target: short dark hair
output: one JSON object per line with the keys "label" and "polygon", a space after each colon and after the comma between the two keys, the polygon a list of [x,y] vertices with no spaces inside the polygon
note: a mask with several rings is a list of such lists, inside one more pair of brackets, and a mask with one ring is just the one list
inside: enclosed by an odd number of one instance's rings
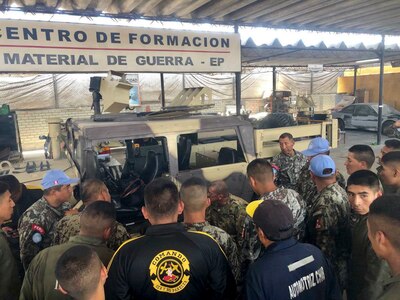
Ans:
{"label": "short dark hair", "polygon": [[102,235],[103,231],[113,225],[116,219],[116,212],[115,208],[113,204],[105,201],[96,201],[85,207],[80,217],[80,229],[86,233],[92,236],[97,236]]}
{"label": "short dark hair", "polygon": [[400,202],[397,195],[394,194],[390,195],[391,194],[379,197],[370,205],[369,212],[368,220],[372,232],[383,231],[395,249],[396,248],[400,252]]}
{"label": "short dark hair", "polygon": [[225,197],[229,196],[229,192],[228,187],[225,181],[223,180],[217,180],[213,182],[212,181],[209,187],[209,188],[213,188],[218,195],[222,195]]}
{"label": "short dark hair", "polygon": [[377,192],[380,188],[380,184],[378,176],[373,172],[369,170],[358,170],[350,175],[347,181],[347,186],[354,185],[365,186]]}
{"label": "short dark hair", "polygon": [[372,166],[375,160],[375,155],[372,149],[369,145],[365,145],[359,144],[360,145],[355,145],[351,147],[350,147],[348,151],[354,154],[354,156],[358,161],[362,162],[366,162],[367,166],[369,170]]}
{"label": "short dark hair", "polygon": [[192,177],[183,182],[180,191],[180,196],[185,205],[185,211],[191,212],[195,212],[200,211],[204,207],[207,197],[207,183],[203,179],[196,177]]}
{"label": "short dark hair", "polygon": [[8,184],[4,182],[1,182],[0,180],[0,197],[4,195],[3,194],[7,191],[10,191],[10,188]]}
{"label": "short dark hair", "polygon": [[21,187],[21,185],[17,178],[13,175],[9,175],[11,174],[7,175],[0,176],[0,182],[4,182],[4,183],[8,184],[9,188],[9,192],[12,194],[18,193],[20,191]]}
{"label": "short dark hair", "polygon": [[400,140],[398,139],[389,139],[384,142],[384,143],[386,147],[391,148],[396,150],[400,150]]}
{"label": "short dark hair", "polygon": [[56,278],[61,287],[72,297],[75,299],[84,299],[89,297],[97,288],[100,281],[100,273],[102,266],[102,264],[98,256],[94,250],[87,246],[77,245],[67,250],[61,255],[56,264],[55,273]]}
{"label": "short dark hair", "polygon": [[397,164],[400,163],[400,151],[393,151],[386,153],[381,159],[381,163],[385,164],[388,163],[393,163]]}
{"label": "short dark hair", "polygon": [[176,211],[178,206],[179,200],[178,190],[177,187],[171,180],[162,177],[156,179],[146,186],[144,192],[144,198],[145,206],[148,211],[152,216],[157,217],[169,216],[173,215]]}
{"label": "short dark hair", "polygon": [[81,191],[81,198],[84,203],[85,203],[91,200],[97,200],[99,199],[94,199],[92,198],[99,194],[102,190],[106,188],[106,186],[103,181],[102,181],[98,179],[88,179],[82,184]]}
{"label": "short dark hair", "polygon": [[247,177],[251,177],[260,182],[263,182],[269,179],[271,179],[272,181],[273,176],[272,178],[273,173],[271,164],[265,159],[261,158],[258,158],[249,163],[247,167]]}
{"label": "short dark hair", "polygon": [[293,140],[293,135],[287,132],[283,133],[279,136],[279,139],[282,139],[287,138],[291,140]]}

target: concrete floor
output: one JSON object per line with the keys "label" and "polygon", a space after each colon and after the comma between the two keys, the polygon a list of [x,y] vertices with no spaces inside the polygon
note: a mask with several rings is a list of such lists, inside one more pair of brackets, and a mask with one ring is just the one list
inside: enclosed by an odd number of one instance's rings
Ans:
{"label": "concrete floor", "polygon": [[[343,136],[339,142],[338,148],[331,150],[331,157],[335,160],[337,169],[347,178],[348,177],[344,163],[346,159],[349,148],[354,145],[359,144],[363,144],[370,145],[374,152],[376,157],[379,154],[380,150],[383,146],[385,140],[390,138],[382,135],[381,145],[376,145],[377,139],[377,132],[354,130],[346,130],[346,135],[345,142]],[[377,166],[376,161],[373,167],[372,166],[372,171],[375,171]]]}

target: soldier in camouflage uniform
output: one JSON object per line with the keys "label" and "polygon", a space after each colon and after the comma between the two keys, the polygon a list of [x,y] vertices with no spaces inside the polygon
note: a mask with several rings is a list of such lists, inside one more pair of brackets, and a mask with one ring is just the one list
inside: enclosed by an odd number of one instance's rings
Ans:
{"label": "soldier in camouflage uniform", "polygon": [[396,190],[392,188],[392,187],[385,184],[381,178],[380,174],[383,168],[382,169],[381,162],[381,158],[387,153],[394,151],[400,151],[400,140],[398,139],[389,139],[384,142],[384,146],[381,148],[380,153],[377,158],[377,162],[379,166],[377,167],[376,172],[382,184],[383,188],[385,194],[394,193],[395,193]]}
{"label": "soldier in camouflage uniform", "polygon": [[248,203],[241,198],[229,193],[226,183],[222,179],[211,183],[208,189],[208,196],[211,201],[211,205],[207,208],[206,215],[206,219],[212,225],[220,228],[227,232],[235,241],[238,244],[241,240],[241,235],[245,217],[246,217],[246,212],[245,210]]}
{"label": "soldier in camouflage uniform", "polygon": [[391,151],[383,156],[381,159],[381,169],[379,175],[380,179],[385,187],[385,193],[388,193],[388,189],[390,193],[391,193],[400,195],[400,179],[399,175],[400,165],[400,151]]}
{"label": "soldier in camouflage uniform", "polygon": [[115,252],[107,247],[105,241],[109,238],[111,226],[115,221],[116,214],[114,206],[110,203],[102,201],[98,201],[93,203],[84,210],[81,215],[82,220],[79,235],[71,237],[68,243],[49,247],[40,252],[32,261],[25,275],[21,291],[20,300],[36,299],[39,300],[53,300],[72,299],[69,296],[62,294],[57,289],[58,284],[54,275],[58,259],[67,250],[77,245],[84,245],[94,250],[104,265],[107,266]]}
{"label": "soldier in camouflage uniform", "polygon": [[280,169],[277,180],[278,180],[279,184],[286,188],[295,189],[298,182],[299,176],[302,169],[307,163],[307,157],[300,152],[298,152],[293,148],[295,144],[293,137],[290,133],[282,133],[279,138],[279,143],[281,152],[272,159],[272,163],[276,165]]}
{"label": "soldier in camouflage uniform", "polygon": [[328,155],[318,155],[313,158],[310,163],[311,176],[317,187],[318,193],[315,200],[309,208],[306,229],[306,241],[319,247],[325,255],[332,263],[342,289],[346,289],[347,279],[347,272],[351,249],[351,235],[349,218],[350,216],[350,208],[347,196],[346,191],[337,184],[335,175],[336,169],[334,161]]}
{"label": "soldier in camouflage uniform", "polygon": [[192,177],[184,182],[181,187],[180,196],[184,204],[184,220],[185,228],[188,230],[202,231],[207,233],[215,239],[221,247],[226,255],[231,268],[237,282],[241,281],[240,274],[240,265],[239,263],[237,247],[232,237],[226,232],[220,228],[211,225],[205,220],[206,209],[210,204],[210,200],[207,196],[207,185],[201,178]]}
{"label": "soldier in camouflage uniform", "polygon": [[68,202],[72,195],[72,189],[71,184],[76,183],[80,180],[69,178],[62,170],[51,170],[46,173],[41,183],[43,187],[44,191],[43,197],[36,202],[26,210],[19,220],[18,230],[20,238],[21,261],[25,270],[27,269],[31,261],[39,251],[50,246],[52,241],[56,224],[66,213],[73,213],[66,211],[70,209],[70,205]]}
{"label": "soldier in camouflage uniform", "polygon": [[[84,182],[82,189],[82,200],[84,204],[83,208],[96,201],[104,201],[109,202],[111,201],[111,197],[105,184],[101,181],[97,179],[91,179]],[[65,243],[69,241],[70,237],[78,235],[80,226],[80,214],[76,215],[66,216],[61,219],[58,223],[54,234],[53,245],[57,245]],[[116,221],[112,227],[111,235],[106,244],[110,249],[117,250],[122,243],[130,238],[129,234],[123,225]]]}
{"label": "soldier in camouflage uniform", "polygon": [[[315,183],[312,181],[309,169],[310,165],[308,161],[300,172],[298,182],[295,190],[300,194],[302,198],[306,203],[307,207],[311,206],[318,192]],[[308,160],[310,160],[315,156],[320,154],[324,154],[329,155],[329,143],[326,139],[319,137],[312,139],[309,145],[307,150],[303,151],[303,154],[308,157]],[[346,186],[346,182],[344,176],[338,171],[336,171],[336,182],[344,189]]]}
{"label": "soldier in camouflage uniform", "polygon": [[[276,200],[284,202],[291,210],[294,218],[295,226],[294,235],[299,239],[303,239],[304,231],[305,206],[300,196],[296,191],[276,186],[274,182],[274,178],[271,165],[266,159],[255,159],[247,166],[247,175],[254,192],[260,195],[261,201]],[[242,267],[242,272],[245,273],[249,264],[258,258],[263,248],[257,237],[257,232],[255,226],[251,217],[247,215],[245,221],[242,233],[242,249],[241,253]]]}

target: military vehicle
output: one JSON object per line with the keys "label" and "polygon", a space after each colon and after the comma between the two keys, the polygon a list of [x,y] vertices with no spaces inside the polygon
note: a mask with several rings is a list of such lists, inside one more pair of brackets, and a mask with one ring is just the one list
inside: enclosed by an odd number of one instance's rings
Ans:
{"label": "military vehicle", "polygon": [[181,109],[169,109],[159,113],[128,113],[96,115],[91,120],[68,120],[64,137],[68,155],[82,180],[95,177],[104,181],[119,206],[120,220],[124,210],[127,217],[125,224],[129,223],[128,219],[132,218],[132,210],[136,211],[139,217],[142,204],[144,186],[155,178],[162,176],[169,177],[179,185],[186,179],[193,176],[201,177],[208,181],[222,179],[226,181],[231,192],[247,200],[251,199],[253,194],[245,174],[248,163],[257,157],[271,157],[279,152],[278,138],[281,133],[289,131],[299,140],[296,144],[296,150],[306,149],[310,139],[316,136],[327,137],[335,148],[337,143],[337,124],[335,120],[318,124],[269,129],[254,129],[250,122],[235,116],[228,117],[212,115],[191,114]]}

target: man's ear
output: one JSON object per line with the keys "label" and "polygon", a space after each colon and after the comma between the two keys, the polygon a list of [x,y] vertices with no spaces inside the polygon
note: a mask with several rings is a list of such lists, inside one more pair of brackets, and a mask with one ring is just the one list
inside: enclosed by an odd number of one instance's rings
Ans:
{"label": "man's ear", "polygon": [[57,280],[57,290],[61,292],[62,294],[67,295],[68,295],[68,292],[64,290],[60,284],[59,284]]}
{"label": "man's ear", "polygon": [[249,180],[251,184],[251,186],[255,186],[257,181],[255,180],[256,179],[251,176],[249,176]]}
{"label": "man's ear", "polygon": [[184,210],[184,202],[180,200],[178,202],[178,214],[182,214],[182,213]]}
{"label": "man's ear", "polygon": [[369,169],[366,162],[364,161],[360,161],[360,163],[362,166],[362,168],[368,170]]}
{"label": "man's ear", "polygon": [[260,241],[262,241],[266,239],[266,237],[264,233],[261,228],[257,227],[257,234],[259,238]]}
{"label": "man's ear", "polygon": [[147,210],[145,206],[142,206],[141,210],[144,217],[144,218],[148,220],[149,219],[149,215]]}
{"label": "man's ear", "polygon": [[104,229],[103,234],[103,240],[107,241],[110,237],[111,235],[111,227],[107,227],[109,228]]}
{"label": "man's ear", "polygon": [[209,197],[207,197],[206,203],[206,207],[209,207],[211,205],[211,201]]}
{"label": "man's ear", "polygon": [[103,264],[100,271],[100,278],[102,285],[104,285],[106,281],[106,280],[108,277],[108,273],[106,268]]}

